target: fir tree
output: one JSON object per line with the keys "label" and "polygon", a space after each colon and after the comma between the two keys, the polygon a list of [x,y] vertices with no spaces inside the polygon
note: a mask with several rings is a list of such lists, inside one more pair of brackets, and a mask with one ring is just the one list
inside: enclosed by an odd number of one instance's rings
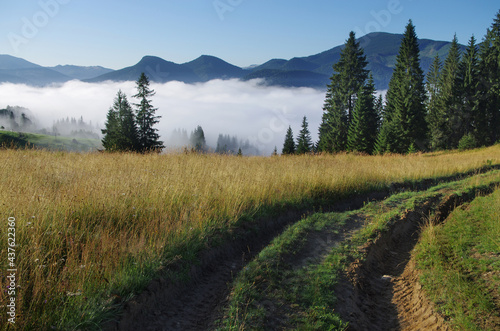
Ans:
{"label": "fir tree", "polygon": [[322,121],[319,131],[319,138],[318,147],[319,151],[334,152],[345,150],[346,146],[348,128],[352,119],[352,115],[357,98],[357,93],[368,77],[367,63],[366,58],[359,42],[356,42],[355,33],[351,32],[340,55],[340,59],[333,67],[334,72],[330,79],[331,81],[328,86],[324,104]]}
{"label": "fir tree", "polygon": [[113,105],[109,110],[107,115],[107,119],[104,130],[101,131],[105,135],[102,142],[105,149],[111,151],[136,151],[138,146],[138,133],[136,124],[134,114],[125,94],[120,90],[118,92]]}
{"label": "fir tree", "polygon": [[227,137],[222,134],[219,134],[217,142],[217,146],[215,152],[216,153],[222,154],[226,154],[229,152],[228,147],[226,141],[227,141]]}
{"label": "fir tree", "polygon": [[157,109],[153,107],[149,98],[155,95],[155,92],[149,88],[149,79],[143,72],[136,83],[138,93],[133,97],[139,99],[140,103],[136,104],[136,118],[138,127],[139,139],[139,151],[143,152],[152,151],[161,151],[164,147],[163,142],[159,140],[158,130],[153,126],[158,123],[161,116],[156,116],[155,113]]}
{"label": "fir tree", "polygon": [[438,146],[445,149],[455,148],[458,146],[458,142],[464,133],[462,118],[459,105],[459,95],[460,93],[457,80],[461,56],[457,38],[455,36],[453,40],[447,57],[444,63],[439,82],[440,86],[440,102],[442,127],[444,127],[444,141],[442,141],[442,146]]}
{"label": "fir tree", "polygon": [[397,122],[392,120],[389,113],[385,111],[377,138],[375,143],[375,147],[374,154],[383,154],[389,152],[393,152],[399,149],[399,142],[395,137]]}
{"label": "fir tree", "polygon": [[445,139],[444,134],[445,129],[444,126],[442,110],[444,110],[440,106],[440,98],[441,92],[440,77],[442,66],[442,64],[438,55],[436,55],[432,63],[428,73],[426,86],[428,98],[427,99],[427,120],[429,127],[429,142],[431,150],[436,150],[441,148]]}
{"label": "fir tree", "polygon": [[201,126],[197,126],[197,127],[191,134],[190,141],[193,148],[196,152],[205,152],[206,150],[206,141],[205,137],[204,132]]}
{"label": "fir tree", "polygon": [[479,146],[492,144],[498,141],[500,137],[500,101],[500,12],[499,10],[490,29],[488,29],[485,38],[480,47],[479,54],[479,61],[478,65],[480,81],[479,82],[476,95],[476,104],[474,110],[476,120],[475,137]]}
{"label": "fir tree", "polygon": [[[122,94],[123,99],[122,104],[118,112],[120,120],[121,126],[121,131],[122,149],[129,151],[137,151],[139,142],[138,141],[138,130],[134,113],[125,95],[126,94]],[[122,91],[119,92],[119,96]]]}
{"label": "fir tree", "polygon": [[[339,107],[334,106],[332,100],[325,101],[324,111],[321,124],[320,123],[319,133],[318,150],[321,152],[337,152],[345,150],[346,144],[348,126],[347,115],[344,111],[339,111]],[[328,88],[335,89],[334,85],[332,83]]]}
{"label": "fir tree", "polygon": [[368,83],[361,87],[359,92],[357,101],[354,109],[352,122],[349,127],[348,142],[347,146],[349,151],[357,151],[372,154],[374,150],[378,129],[378,124],[379,120],[377,112],[375,108],[375,96],[374,98],[375,88],[371,74]]}
{"label": "fir tree", "polygon": [[107,113],[107,118],[105,124],[105,129],[100,130],[104,136],[102,140],[102,144],[106,151],[118,151],[120,148],[119,144],[120,134],[120,123],[118,113],[112,106]]}
{"label": "fir tree", "polygon": [[309,129],[308,130],[308,125],[306,116],[304,116],[302,124],[302,127],[297,138],[297,151],[296,149],[297,154],[304,154],[308,153],[312,151],[313,145]]}
{"label": "fir tree", "polygon": [[[383,149],[380,149],[379,143],[380,145],[382,141],[379,141],[379,137],[381,136],[382,124],[385,117],[385,107],[382,95],[380,94],[375,103],[375,107],[377,114],[378,121],[377,124],[377,136],[375,140],[373,152],[373,154],[378,154],[383,153]],[[387,144],[383,143],[383,147]]]}
{"label": "fir tree", "polygon": [[377,152],[386,152],[407,153],[412,142],[417,149],[422,150],[426,148],[427,128],[425,117],[426,113],[424,104],[426,99],[424,83],[424,75],[420,66],[419,47],[414,25],[410,20],[408,24],[400,46],[399,53],[396,60],[396,65],[389,86],[384,116],[385,116],[381,131],[377,140]]}
{"label": "fir tree", "polygon": [[496,70],[493,75],[493,89],[492,93],[495,95],[495,99],[490,110],[490,116],[491,120],[490,125],[490,140],[492,144],[500,141],[500,73],[500,10],[499,10],[494,21],[492,25],[491,31],[491,35],[492,45],[494,49],[493,56],[493,60],[497,59],[496,60]]}
{"label": "fir tree", "polygon": [[285,155],[295,154],[296,149],[294,140],[293,136],[293,132],[290,126],[289,127],[286,134],[284,144],[282,151],[282,154]]}
{"label": "fir tree", "polygon": [[459,91],[462,121],[464,123],[463,130],[463,137],[467,136],[466,141],[474,141],[470,137],[475,137],[474,133],[475,133],[476,124],[479,120],[474,112],[476,101],[475,95],[478,87],[479,81],[478,54],[478,48],[474,36],[472,36],[470,40],[464,55],[460,64],[458,76]]}

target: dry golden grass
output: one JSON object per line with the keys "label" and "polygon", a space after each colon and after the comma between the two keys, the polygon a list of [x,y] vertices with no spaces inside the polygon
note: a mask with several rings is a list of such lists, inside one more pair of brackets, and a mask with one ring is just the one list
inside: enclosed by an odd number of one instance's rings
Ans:
{"label": "dry golden grass", "polygon": [[[453,174],[500,162],[500,146],[460,153],[447,153],[438,155],[372,156],[339,155],[278,157],[242,157],[214,155],[149,155],[96,153],[82,154],[26,150],[0,150],[0,213],[3,220],[2,233],[7,233],[7,219],[14,216],[17,221],[16,236],[17,244],[16,251],[18,274],[17,318],[19,325],[30,328],[41,327],[65,328],[85,325],[85,321],[98,320],[117,295],[123,296],[144,285],[153,274],[175,256],[190,261],[207,236],[234,225],[243,215],[250,216],[269,207],[306,204],[321,199],[332,199],[390,183]],[[3,261],[7,258],[7,236],[1,235],[0,250]],[[0,305],[6,305],[7,295],[3,290],[0,294]],[[0,314],[0,325],[5,325],[7,315]],[[2,289],[6,288],[6,279],[2,277]]]}

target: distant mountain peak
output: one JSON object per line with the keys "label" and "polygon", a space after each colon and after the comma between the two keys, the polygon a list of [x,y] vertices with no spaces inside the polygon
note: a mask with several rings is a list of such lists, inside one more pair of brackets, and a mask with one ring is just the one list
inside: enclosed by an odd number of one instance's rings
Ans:
{"label": "distant mountain peak", "polygon": [[202,81],[206,81],[219,78],[225,79],[236,78],[242,78],[246,74],[245,70],[239,67],[233,65],[217,57],[209,55],[203,55],[192,61],[182,64],[186,67],[192,70]]}
{"label": "distant mountain peak", "polygon": [[16,57],[9,55],[4,54],[0,54],[0,70],[4,70],[25,69],[29,69],[40,68],[42,67],[38,65],[30,62],[21,58]]}
{"label": "distant mountain peak", "polygon": [[[333,72],[333,64],[339,60],[341,51],[345,45],[340,45],[323,52],[305,57],[295,57],[288,60],[276,58],[259,65],[255,65],[245,68],[240,68],[212,55],[202,55],[194,60],[181,64],[174,63],[152,55],[145,55],[137,64],[115,71],[97,66],[91,67],[82,67],[66,65],[49,68],[42,67],[28,61],[8,55],[0,55],[0,82],[23,83],[37,85],[64,82],[73,79],[80,79],[88,82],[117,81],[136,81],[143,71],[152,81],[161,83],[175,80],[187,83],[205,82],[214,79],[241,79],[246,80],[255,78],[264,79],[267,84],[298,87],[304,86],[324,89]],[[384,32],[373,32],[357,39],[364,51],[369,63],[368,68],[372,72],[377,89],[386,89],[390,80],[401,41],[403,35]],[[419,39],[421,64],[424,72],[428,71],[433,58],[436,54],[443,58],[448,54],[450,42]]]}
{"label": "distant mountain peak", "polygon": [[169,63],[174,63],[166,60],[162,58],[156,56],[146,55],[136,64],[139,65],[144,64],[149,65],[154,64],[154,65],[158,64]]}
{"label": "distant mountain peak", "polygon": [[223,60],[217,57],[211,55],[207,55],[205,54],[198,57],[198,58],[193,61],[202,60],[218,60],[223,61]]}

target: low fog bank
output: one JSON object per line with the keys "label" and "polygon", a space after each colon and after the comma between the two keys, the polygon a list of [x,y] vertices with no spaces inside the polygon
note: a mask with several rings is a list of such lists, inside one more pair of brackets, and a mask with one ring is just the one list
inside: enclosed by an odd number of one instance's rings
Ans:
{"label": "low fog bank", "polygon": [[[180,82],[171,82],[163,84],[152,83],[150,87],[157,91],[151,103],[158,108],[157,115],[162,116],[157,126],[162,139],[167,147],[175,146],[176,142],[169,142],[175,130],[184,129],[189,133],[199,126],[203,128],[208,146],[215,148],[220,135],[230,136],[247,143],[265,155],[270,155],[275,146],[281,151],[287,127],[291,124],[295,137],[299,132],[303,116],[307,116],[312,138],[316,142],[318,129],[321,119],[325,91],[308,88],[287,88],[262,85],[262,81],[256,80],[245,82],[237,80],[215,80],[204,83],[196,84],[187,84]],[[38,122],[37,126],[51,128],[57,120],[69,118],[83,119],[94,126],[104,127],[107,111],[112,105],[117,92],[121,89],[132,103],[137,101],[131,96],[136,93],[135,82],[84,83],[79,81],[72,81],[61,85],[40,88],[14,84],[0,84],[0,109],[10,106],[20,106],[28,109]]]}

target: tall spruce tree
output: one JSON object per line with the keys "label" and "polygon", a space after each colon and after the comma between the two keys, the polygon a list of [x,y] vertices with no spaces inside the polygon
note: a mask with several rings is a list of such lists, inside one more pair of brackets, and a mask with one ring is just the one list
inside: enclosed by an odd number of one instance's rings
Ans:
{"label": "tall spruce tree", "polygon": [[197,152],[204,152],[207,150],[205,137],[204,132],[201,126],[197,126],[197,128],[191,133],[190,140],[193,149]]}
{"label": "tall spruce tree", "polygon": [[484,146],[492,143],[489,132],[489,113],[494,104],[494,98],[492,86],[494,78],[492,74],[494,70],[495,64],[493,60],[493,50],[491,44],[491,33],[488,28],[487,35],[480,46],[479,53],[479,61],[478,66],[480,78],[476,91],[475,98],[476,99],[475,106],[473,111],[477,120],[475,124],[474,136],[479,146]]}
{"label": "tall spruce tree", "polygon": [[148,78],[143,72],[136,83],[137,93],[133,98],[138,98],[140,102],[136,105],[136,119],[138,127],[139,145],[139,151],[143,152],[154,151],[161,151],[164,147],[163,142],[159,140],[159,135],[154,125],[158,123],[161,116],[156,116],[155,113],[157,109],[152,106],[150,98],[155,95],[155,91],[149,88],[150,83]]}
{"label": "tall spruce tree", "polygon": [[364,51],[356,41],[355,32],[350,32],[349,38],[341,52],[339,61],[333,65],[334,72],[330,79],[331,81],[328,86],[324,104],[322,122],[319,129],[319,135],[318,150],[324,152],[336,152],[346,150],[348,128],[352,119],[353,112],[360,88],[365,82],[368,77],[367,63]]}
{"label": "tall spruce tree", "polygon": [[426,96],[424,82],[424,75],[420,66],[419,47],[414,25],[410,19],[408,24],[400,46],[399,53],[396,60],[396,65],[391,79],[389,85],[383,123],[377,142],[377,152],[381,153],[386,152],[407,153],[412,145],[419,150],[425,150],[427,143],[427,129],[425,105]]}
{"label": "tall spruce tree", "polygon": [[490,110],[491,115],[490,116],[491,120],[490,131],[490,140],[492,144],[500,141],[500,73],[500,9],[495,18],[491,28],[491,35],[492,45],[494,49],[493,55],[493,59],[496,59],[496,70],[494,74],[493,83],[493,92],[495,96],[494,102]]}
{"label": "tall spruce tree", "polygon": [[399,141],[395,138],[396,131],[396,127],[397,123],[391,117],[389,112],[385,111],[384,110],[384,114],[378,135],[375,144],[374,154],[382,154],[390,152],[394,152],[399,149]]}
{"label": "tall spruce tree", "polygon": [[311,137],[310,132],[308,128],[308,124],[306,116],[304,116],[301,129],[297,138],[297,146],[296,150],[297,154],[305,154],[311,152],[313,148],[312,138]]}
{"label": "tall spruce tree", "polygon": [[470,134],[475,137],[475,131],[477,120],[478,122],[477,116],[474,111],[476,102],[475,94],[479,84],[478,49],[475,38],[473,35],[470,40],[459,67],[458,80],[461,112],[463,125],[463,135],[468,135]]}
{"label": "tall spruce tree", "polygon": [[437,150],[444,147],[445,135],[444,137],[445,131],[443,117],[444,119],[443,109],[440,105],[441,87],[440,82],[440,78],[442,67],[441,61],[437,53],[430,67],[427,77],[426,87],[428,96],[427,101],[427,120],[429,128],[429,145],[432,150]]}
{"label": "tall spruce tree", "polygon": [[125,94],[120,90],[118,92],[113,105],[109,110],[107,116],[107,120],[105,124],[105,129],[101,131],[105,135],[102,141],[104,149],[111,151],[136,151],[138,147],[138,132],[134,114]]}
{"label": "tall spruce tree", "polygon": [[368,83],[361,87],[358,95],[358,99],[353,114],[353,118],[349,128],[347,149],[350,151],[356,151],[371,154],[373,153],[378,132],[378,128],[379,116],[375,107],[375,88],[372,75],[370,75]]}
{"label": "tall spruce tree", "polygon": [[479,62],[478,66],[480,79],[477,90],[476,97],[476,103],[474,111],[477,121],[475,131],[475,138],[479,145],[488,145],[497,142],[500,137],[500,102],[500,12],[499,10],[490,29],[488,29],[479,51]]}
{"label": "tall spruce tree", "polygon": [[282,151],[282,154],[285,155],[295,154],[296,150],[296,148],[293,136],[293,132],[291,128],[291,126],[289,126],[289,127],[286,134],[284,143]]}
{"label": "tall spruce tree", "polygon": [[121,121],[122,129],[123,141],[123,145],[126,150],[133,151],[137,151],[138,145],[138,130],[134,113],[125,95],[124,96],[124,107],[120,108],[119,115]]}
{"label": "tall spruce tree", "polygon": [[439,97],[442,116],[441,121],[443,122],[444,132],[444,141],[442,141],[442,148],[447,149],[455,148],[458,146],[458,142],[464,133],[464,125],[462,121],[461,107],[459,107],[460,94],[458,82],[458,75],[461,56],[458,41],[455,35],[452,41],[448,55],[445,60],[440,77],[440,97]]}
{"label": "tall spruce tree", "polygon": [[103,135],[102,144],[106,151],[120,151],[120,141],[119,143],[121,132],[121,126],[119,118],[118,111],[112,106],[108,111],[106,120],[105,125],[105,129],[102,129],[101,131]]}

